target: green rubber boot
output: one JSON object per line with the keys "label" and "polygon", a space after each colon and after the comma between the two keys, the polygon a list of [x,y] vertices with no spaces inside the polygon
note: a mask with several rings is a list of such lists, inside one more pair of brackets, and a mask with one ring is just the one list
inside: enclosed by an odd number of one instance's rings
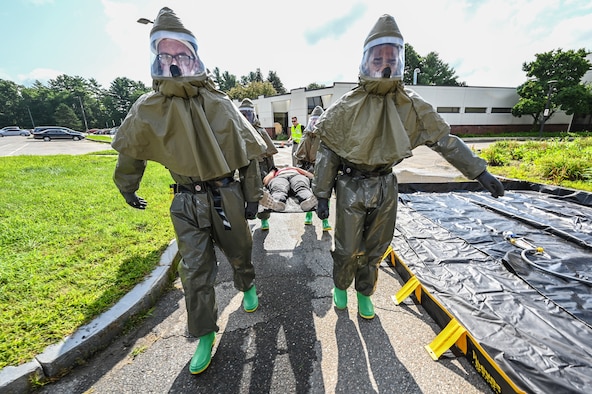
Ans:
{"label": "green rubber boot", "polygon": [[312,211],[308,211],[310,212],[306,212],[305,220],[304,224],[307,225],[312,225],[313,215]]}
{"label": "green rubber boot", "polygon": [[212,350],[215,340],[216,334],[214,331],[199,338],[199,343],[195,352],[191,360],[189,368],[191,374],[198,374],[204,371],[210,365],[211,359],[211,354]]}
{"label": "green rubber boot", "polygon": [[331,225],[329,223],[328,219],[323,219],[322,222],[322,227],[324,232],[331,231],[332,229]]}
{"label": "green rubber boot", "polygon": [[374,308],[370,296],[366,296],[357,291],[358,308],[358,312],[361,317],[365,319],[373,319],[375,316]]}
{"label": "green rubber boot", "polygon": [[246,312],[254,312],[258,307],[258,298],[255,285],[253,285],[250,289],[244,292],[243,303],[243,307]]}
{"label": "green rubber boot", "polygon": [[261,219],[261,230],[265,230],[263,231],[269,230],[269,223],[268,219]]}
{"label": "green rubber boot", "polygon": [[339,289],[336,287],[334,287],[333,292],[333,301],[334,305],[336,308],[341,310],[346,308],[347,306],[347,290],[343,290]]}

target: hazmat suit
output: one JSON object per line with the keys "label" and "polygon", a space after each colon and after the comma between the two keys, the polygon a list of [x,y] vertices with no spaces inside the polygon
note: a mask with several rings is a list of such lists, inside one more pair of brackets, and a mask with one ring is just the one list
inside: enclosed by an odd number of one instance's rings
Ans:
{"label": "hazmat suit", "polygon": [[[320,138],[318,138],[316,131],[316,124],[320,116],[324,111],[321,106],[316,106],[312,112],[308,123],[305,129],[299,145],[294,154],[294,159],[296,160],[297,166],[313,173],[317,152],[320,145]],[[311,210],[305,214],[305,225],[312,225],[313,221],[313,215]],[[332,228],[327,218],[322,220],[322,227],[324,232],[332,230]]]}
{"label": "hazmat suit", "polygon": [[196,39],[183,25],[171,9],[165,7],[160,10],[150,34],[153,59],[151,69],[153,80],[153,91],[141,96],[133,105],[112,142],[112,147],[120,153],[113,178],[116,185],[128,204],[135,208],[144,209],[147,201],[136,195],[148,160],[157,162],[167,167],[174,181],[175,194],[169,209],[182,259],[178,269],[185,293],[189,333],[201,339],[190,365],[191,373],[199,373],[209,366],[215,333],[219,330],[217,323],[217,307],[214,289],[217,271],[217,265],[214,244],[222,250],[233,268],[235,288],[243,292],[243,308],[250,312],[257,308],[258,302],[254,284],[255,272],[251,261],[252,239],[246,218],[254,218],[262,195],[262,182],[257,159],[266,151],[265,143],[259,134],[245,119],[226,95],[217,89],[199,57]]}
{"label": "hazmat suit", "polygon": [[450,134],[450,128],[431,105],[403,84],[404,40],[393,17],[389,15],[382,15],[364,41],[364,51],[360,67],[358,86],[333,103],[321,116],[316,125],[321,142],[316,158],[313,191],[318,200],[317,214],[321,219],[329,216],[328,201],[334,189],[336,196],[336,212],[334,246],[332,251],[334,288],[333,299],[336,307],[341,310],[347,306],[347,289],[354,280],[357,293],[359,315],[369,319],[374,317],[374,309],[370,297],[375,291],[380,260],[393,238],[397,206],[397,181],[391,167],[413,154],[411,150],[420,145],[427,145],[442,156],[469,179],[477,179],[495,198],[504,194],[502,183],[487,172],[485,161],[475,155],[463,141]]}
{"label": "hazmat suit", "polygon": [[[249,122],[258,132],[265,142],[266,146],[266,151],[258,157],[258,162],[262,179],[272,170],[276,168],[273,156],[278,152],[271,138],[265,129],[261,125],[256,112],[254,104],[249,98],[245,98],[240,102],[239,110]],[[261,221],[261,230],[268,230],[269,226],[270,210],[262,210],[256,215]]]}
{"label": "hazmat suit", "polygon": [[324,111],[322,107],[316,106],[313,110],[307,125],[303,133],[303,135],[294,154],[297,166],[311,172],[313,170],[316,157],[316,153],[320,144],[320,139],[317,138],[315,125],[319,117]]}

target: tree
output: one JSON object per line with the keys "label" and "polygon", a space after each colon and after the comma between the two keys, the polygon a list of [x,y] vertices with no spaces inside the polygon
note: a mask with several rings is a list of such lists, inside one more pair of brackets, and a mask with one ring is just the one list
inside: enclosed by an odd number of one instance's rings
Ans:
{"label": "tree", "polygon": [[44,85],[37,80],[32,87],[23,89],[22,94],[26,104],[30,112],[36,126],[45,125],[57,125],[54,117],[56,97],[57,93],[52,89]]}
{"label": "tree", "polygon": [[213,73],[216,80],[218,83],[220,91],[228,92],[237,85],[237,78],[235,75],[231,74],[227,71],[224,71],[221,75],[219,67],[215,67]]}
{"label": "tree", "polygon": [[430,52],[424,57],[420,56],[411,45],[406,43],[405,46],[405,57],[404,80],[406,84],[413,84],[413,76],[415,69],[419,69],[420,73],[418,77],[418,84],[425,85],[452,86],[466,86],[466,82],[458,82],[455,70],[440,59],[438,53],[434,52]]}
{"label": "tree", "polygon": [[227,94],[228,94],[230,98],[235,99],[241,101],[245,98],[255,99],[262,95],[265,96],[272,96],[277,94],[276,90],[270,82],[264,82],[254,81],[244,85],[238,85],[230,90]]}
{"label": "tree", "polygon": [[64,103],[60,103],[57,108],[54,114],[55,119],[58,124],[76,130],[80,130],[83,126],[81,121],[77,116],[73,109]]}
{"label": "tree", "polygon": [[283,84],[280,79],[276,72],[270,70],[268,74],[267,81],[271,83],[278,94],[284,94],[286,93],[286,89],[284,88]]}
{"label": "tree", "polygon": [[[519,101],[512,109],[512,114],[517,117],[527,115],[533,117],[533,128],[544,119],[546,121],[560,108],[568,114],[581,113],[589,113],[592,98],[590,89],[580,82],[586,72],[592,68],[592,63],[585,58],[590,52],[584,49],[563,51],[562,49],[558,49],[535,55],[535,61],[523,63],[522,69],[530,79],[517,88],[517,92],[520,97]],[[545,109],[548,104],[548,113],[545,115]]]}
{"label": "tree", "polygon": [[404,83],[411,85],[413,82],[413,75],[415,69],[421,69],[421,57],[414,49],[410,44],[405,43],[405,56],[404,79]]}
{"label": "tree", "polygon": [[21,122],[18,112],[19,105],[22,100],[22,98],[19,91],[21,87],[12,81],[0,80],[0,127],[8,125],[13,125],[20,126]]}
{"label": "tree", "polygon": [[133,81],[125,77],[117,77],[111,84],[105,95],[104,102],[106,106],[108,117],[112,124],[120,124],[126,116],[134,102],[143,94],[148,92],[149,90],[142,81]]}
{"label": "tree", "polygon": [[319,84],[315,82],[316,83],[312,83],[307,86],[306,85],[306,90],[311,90],[323,88],[326,86],[323,84]]}

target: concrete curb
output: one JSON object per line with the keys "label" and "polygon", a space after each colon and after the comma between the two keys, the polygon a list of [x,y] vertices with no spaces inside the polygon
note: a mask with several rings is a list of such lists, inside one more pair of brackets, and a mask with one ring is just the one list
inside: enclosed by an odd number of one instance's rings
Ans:
{"label": "concrete curb", "polygon": [[29,362],[16,367],[8,366],[0,370],[0,393],[21,393],[31,391],[34,387],[33,383],[58,376],[80,363],[85,361],[97,351],[109,345],[113,339],[123,331],[126,323],[131,317],[147,310],[154,305],[160,296],[174,277],[174,271],[180,258],[177,247],[176,240],[172,240],[160,259],[158,266],[139,284],[135,287],[110,309],[99,316],[90,323],[81,327],[74,333],[56,344],[48,346],[42,353]]}

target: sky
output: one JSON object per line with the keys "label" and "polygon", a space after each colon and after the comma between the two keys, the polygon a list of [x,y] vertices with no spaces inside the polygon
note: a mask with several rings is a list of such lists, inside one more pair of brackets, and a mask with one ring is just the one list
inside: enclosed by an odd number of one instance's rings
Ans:
{"label": "sky", "polygon": [[356,82],[364,40],[380,16],[387,13],[393,16],[405,40],[421,57],[435,51],[443,61],[454,69],[459,81],[471,86],[515,87],[527,80],[522,63],[534,61],[536,53],[584,48],[592,51],[592,2],[588,0],[363,0],[301,0],[289,2],[274,0],[225,1],[168,0],[5,0],[0,10],[0,78],[27,86],[38,80],[44,84],[62,74],[96,79],[106,90],[116,77],[125,77],[151,85],[149,42],[151,24],[143,25],[136,22],[141,17],[154,20],[162,6],[171,8],[197,39],[199,56],[210,71],[215,67],[240,77],[259,68],[265,77],[274,70],[288,91],[315,83],[330,86],[335,82]]}

